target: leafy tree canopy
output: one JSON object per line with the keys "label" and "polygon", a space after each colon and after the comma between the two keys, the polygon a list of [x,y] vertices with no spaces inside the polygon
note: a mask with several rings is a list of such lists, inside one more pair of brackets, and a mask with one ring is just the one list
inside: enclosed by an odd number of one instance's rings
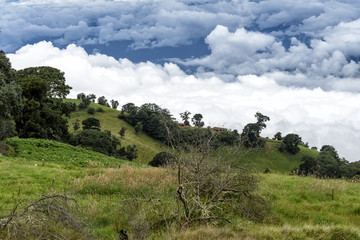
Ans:
{"label": "leafy tree canopy", "polygon": [[22,113],[17,116],[16,121],[16,127],[20,137],[28,138],[28,137],[52,139],[57,140],[67,140],[68,136],[68,128],[67,121],[61,116],[70,114],[72,108],[71,103],[64,103],[63,100],[70,91],[71,87],[65,84],[64,73],[55,68],[49,67],[33,67],[17,71],[17,81],[22,90],[24,107]]}
{"label": "leafy tree canopy", "polygon": [[19,114],[22,108],[21,95],[21,89],[16,82],[16,73],[14,69],[12,69],[11,64],[9,60],[3,51],[0,51],[0,113],[0,140],[6,137],[11,136],[15,134],[15,128],[14,117]]}
{"label": "leafy tree canopy", "polygon": [[203,117],[202,114],[198,113],[194,115],[192,119],[192,121],[194,125],[194,126],[198,127],[202,127],[204,126],[204,122],[202,121]]}
{"label": "leafy tree canopy", "polygon": [[91,129],[100,131],[100,121],[98,119],[94,118],[88,118],[82,121],[83,129],[84,130],[86,130]]}
{"label": "leafy tree canopy", "polygon": [[280,146],[279,151],[284,152],[288,152],[292,154],[295,154],[300,151],[300,148],[298,146],[301,142],[301,138],[299,135],[292,133],[287,135],[283,138],[283,141]]}

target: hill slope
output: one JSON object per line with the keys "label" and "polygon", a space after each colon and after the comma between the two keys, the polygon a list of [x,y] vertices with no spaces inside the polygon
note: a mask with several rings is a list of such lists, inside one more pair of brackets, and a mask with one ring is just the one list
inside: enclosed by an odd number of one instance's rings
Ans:
{"label": "hill slope", "polygon": [[[138,150],[138,158],[134,160],[135,162],[144,163],[146,164],[151,161],[156,154],[160,152],[165,151],[169,148],[160,142],[155,140],[143,133],[136,135],[133,127],[124,121],[118,118],[120,111],[100,105],[92,102],[90,106],[96,109],[101,108],[104,112],[96,112],[94,115],[88,114],[86,110],[83,110],[71,113],[69,121],[69,128],[70,132],[74,132],[73,127],[74,122],[78,119],[80,123],[87,118],[92,117],[97,118],[100,122],[102,130],[110,130],[112,134],[119,138],[122,146],[132,145],[136,145]],[[120,137],[119,132],[123,126],[126,128],[125,137],[123,138]],[[79,104],[81,100],[70,99],[66,100],[72,102]]]}
{"label": "hill slope", "polygon": [[[109,130],[121,140],[122,146],[132,145],[135,144],[138,149],[139,158],[133,161],[146,164],[158,153],[162,151],[169,151],[169,148],[164,144],[155,140],[143,133],[136,135],[134,128],[124,121],[116,117],[120,114],[120,111],[109,108],[92,102],[90,106],[96,109],[100,108],[104,110],[104,112],[96,112],[94,115],[88,114],[86,110],[78,111],[72,113],[69,120],[70,132],[73,132],[73,124],[78,119],[82,121],[89,117],[94,117],[100,120],[102,130]],[[301,151],[295,155],[279,152],[278,149],[280,145],[279,141],[268,139],[266,139],[266,145],[264,149],[250,151],[244,156],[242,151],[237,157],[240,163],[256,170],[263,171],[268,168],[272,171],[282,173],[287,173],[296,168],[301,164],[301,158],[305,155],[316,156],[319,152],[300,146]],[[127,129],[124,138],[120,138],[119,131],[123,126]],[[71,99],[67,99],[67,101],[79,104],[81,100]]]}
{"label": "hill slope", "polygon": [[[97,239],[117,239],[117,233],[119,229],[128,229],[130,234],[134,234],[130,223],[138,222],[142,223],[144,211],[153,212],[152,204],[146,200],[138,206],[145,207],[145,203],[149,203],[148,208],[141,210],[126,208],[127,204],[135,199],[146,199],[154,197],[162,201],[160,207],[164,203],[172,210],[176,209],[176,202],[173,197],[176,192],[176,179],[167,169],[146,167],[61,143],[45,140],[12,138],[5,141],[16,148],[17,157],[8,157],[0,156],[0,216],[7,215],[18,200],[29,199],[36,199],[43,194],[67,194],[76,199],[81,210],[80,215],[89,225],[87,230]],[[230,219],[232,223],[215,227],[195,227],[179,232],[176,227],[165,230],[164,226],[159,226],[149,237],[153,239],[225,239],[273,239],[360,239],[359,229],[360,225],[360,190],[359,183],[348,182],[343,180],[327,180],[308,177],[289,176],[282,174],[259,174],[259,187],[257,191],[272,205],[269,215],[262,223],[258,223],[243,219],[235,214]],[[264,158],[258,153],[253,153],[263,164],[270,163],[265,154],[273,153],[268,148],[262,151]],[[275,149],[277,143],[273,141]],[[293,160],[301,156],[294,156]],[[77,162],[72,158],[78,158]]]}

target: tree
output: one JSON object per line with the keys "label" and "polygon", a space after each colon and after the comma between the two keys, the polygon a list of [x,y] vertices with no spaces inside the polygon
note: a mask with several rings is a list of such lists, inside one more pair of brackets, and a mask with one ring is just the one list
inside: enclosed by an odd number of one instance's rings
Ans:
{"label": "tree", "polygon": [[198,113],[194,115],[192,119],[192,121],[195,127],[202,127],[204,126],[204,122],[202,121],[203,117],[202,114]]}
{"label": "tree", "polygon": [[80,120],[78,119],[77,118],[73,125],[74,132],[75,132],[80,129]]}
{"label": "tree", "polygon": [[123,126],[119,132],[119,136],[120,135],[122,139],[123,137],[124,139],[125,135],[126,128],[124,127]]}
{"label": "tree", "polygon": [[282,136],[281,132],[277,132],[274,136],[273,140],[282,140]]}
{"label": "tree", "polygon": [[109,107],[109,105],[106,98],[104,97],[106,96],[102,96],[98,98],[98,104],[108,107]]}
{"label": "tree", "polygon": [[270,118],[268,116],[264,115],[259,112],[258,111],[255,115],[256,119],[257,119],[257,123],[256,123],[259,127],[260,133],[264,128],[265,130],[266,126],[265,122],[270,121]]}
{"label": "tree", "polygon": [[133,110],[137,108],[134,103],[128,103],[124,105],[123,104],[121,111],[127,113],[129,113]]}
{"label": "tree", "polygon": [[84,130],[92,129],[95,130],[100,131],[100,121],[98,119],[94,118],[88,118],[82,121],[83,129]]}
{"label": "tree", "polygon": [[77,99],[81,100],[85,98],[87,96],[83,93],[79,93],[78,95],[77,93]]}
{"label": "tree", "polygon": [[329,145],[323,145],[321,149],[320,148],[320,153],[324,152],[328,152],[337,162],[340,162],[340,158],[336,150],[333,146]]}
{"label": "tree", "polygon": [[191,112],[190,114],[190,112],[186,110],[185,112],[181,113],[180,112],[180,116],[183,121],[183,122],[186,126],[190,126],[190,122],[189,121]]}
{"label": "tree", "polygon": [[67,141],[69,135],[67,121],[61,116],[65,115],[69,116],[71,109],[71,104],[63,102],[63,100],[70,91],[71,87],[65,84],[65,80],[64,73],[55,68],[49,67],[34,67],[17,71],[17,80],[22,90],[24,107],[22,113],[16,117],[16,128],[20,137],[30,138],[28,137],[50,139]]}
{"label": "tree", "polygon": [[213,147],[214,133],[205,131],[196,131],[196,142],[186,147],[188,151],[183,153],[176,158],[176,162],[173,166],[174,172],[177,176],[177,199],[180,204],[178,211],[178,220],[182,227],[186,227],[192,224],[200,222],[228,221],[226,214],[232,212],[237,212],[237,214],[247,217],[253,220],[261,220],[268,211],[268,206],[262,198],[254,193],[257,185],[257,181],[254,175],[250,172],[242,168],[236,167],[232,161],[237,161],[241,155],[236,147],[231,149],[231,158],[227,158],[220,151],[216,151]]}
{"label": "tree", "polygon": [[168,152],[159,152],[161,153],[157,153],[154,157],[149,163],[150,166],[157,167],[167,166],[171,164],[175,164],[176,162],[176,155],[172,154]]}
{"label": "tree", "polygon": [[142,131],[143,127],[143,126],[142,122],[138,122],[135,127],[135,134],[137,135]]}
{"label": "tree", "polygon": [[95,109],[93,107],[89,107],[91,108],[88,108],[87,113],[91,115],[94,115],[95,113]]}
{"label": "tree", "polygon": [[95,102],[96,96],[95,94],[88,94],[87,97],[90,101]]}
{"label": "tree", "polygon": [[279,151],[284,152],[288,152],[292,154],[295,154],[300,151],[300,148],[298,146],[301,142],[301,138],[299,135],[292,133],[285,136],[279,148]]}
{"label": "tree", "polygon": [[14,69],[12,69],[11,64],[5,54],[1,49],[0,54],[0,115],[0,140],[11,136],[15,134],[15,116],[19,114],[22,109],[21,94],[21,89],[16,81],[16,73]]}
{"label": "tree", "polygon": [[116,100],[111,100],[111,106],[113,109],[117,109],[118,105],[119,107],[119,102]]}
{"label": "tree", "polygon": [[120,146],[120,141],[113,136],[112,136],[95,128],[87,128],[82,131],[78,132],[75,136],[75,139],[73,145],[74,145],[89,149],[89,148],[94,151],[102,153],[110,156],[116,154],[116,149],[119,144]]}
{"label": "tree", "polygon": [[255,115],[257,122],[255,123],[250,123],[245,126],[242,132],[241,136],[241,140],[243,144],[246,148],[249,148],[264,147],[265,143],[265,140],[261,139],[260,138],[260,134],[262,130],[266,128],[266,126],[265,122],[270,120],[270,118],[269,117],[264,115],[259,112],[258,111]]}
{"label": "tree", "polygon": [[322,152],[320,152],[320,153],[316,159],[318,164],[317,172],[316,173],[318,177],[337,178],[341,177],[340,165],[339,163],[330,152],[324,151]]}
{"label": "tree", "polygon": [[315,174],[315,173],[317,169],[317,162],[315,158],[310,156],[303,156],[301,160],[304,163],[300,164],[299,169],[298,175],[302,175],[306,176],[310,175]]}

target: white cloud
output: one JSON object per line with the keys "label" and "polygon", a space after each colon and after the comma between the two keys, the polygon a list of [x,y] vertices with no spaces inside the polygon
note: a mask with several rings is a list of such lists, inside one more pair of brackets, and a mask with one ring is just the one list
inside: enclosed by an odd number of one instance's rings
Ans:
{"label": "white cloud", "polygon": [[2,31],[0,46],[6,51],[13,51],[27,43],[44,39],[51,39],[56,43],[66,45],[71,43],[84,44],[106,44],[111,41],[124,40],[132,40],[134,48],[170,46],[177,46],[191,43],[195,40],[206,37],[218,24],[228,27],[231,31],[241,27],[259,29],[260,31],[273,28],[275,32],[270,33],[276,36],[305,34],[318,38],[326,29],[333,28],[342,22],[346,24],[360,18],[359,1],[319,0],[310,1],[302,0],[297,1],[279,0],[253,1],[213,1],[201,0],[197,1],[179,0],[124,0],[120,1],[98,0],[91,1],[79,0],[23,0],[16,2],[0,1],[0,27]]}
{"label": "white cloud", "polygon": [[[169,109],[177,118],[179,113],[188,110],[193,113],[202,113],[207,124],[216,125],[224,125],[229,128],[241,130],[246,123],[255,121],[254,115],[258,110],[272,119],[263,135],[271,137],[279,130],[284,134],[294,132],[300,134],[311,146],[315,145],[319,147],[326,144],[333,144],[341,155],[352,161],[360,159],[360,150],[357,145],[360,141],[359,130],[360,113],[357,106],[360,101],[360,94],[344,92],[324,91],[319,88],[311,89],[280,86],[272,77],[283,76],[279,73],[271,76],[239,75],[234,82],[225,83],[215,75],[208,77],[198,77],[184,73],[177,65],[170,63],[163,65],[159,65],[149,62],[144,62],[136,64],[126,59],[117,60],[112,57],[98,54],[92,55],[87,54],[83,48],[71,44],[65,49],[56,48],[49,42],[41,42],[36,44],[23,47],[14,54],[8,54],[14,68],[19,69],[34,66],[46,65],[58,68],[65,72],[67,82],[73,89],[70,96],[75,97],[78,92],[94,93],[98,96],[104,95],[109,99],[116,99],[122,104],[133,102],[138,105],[149,102],[153,102]],[[272,38],[264,38],[263,43],[254,47],[250,52],[272,43]],[[298,78],[307,81],[306,76],[299,74]],[[352,84],[350,79],[343,86]],[[244,34],[242,29],[239,33]]]}
{"label": "white cloud", "polygon": [[[356,92],[360,87],[360,63],[349,59],[350,55],[359,57],[360,47],[359,40],[357,36],[360,35],[360,21],[359,20],[348,24],[340,24],[334,28],[332,33],[328,28],[326,34],[325,40],[312,40],[310,48],[295,38],[292,38],[290,47],[286,50],[281,43],[274,37],[268,34],[257,32],[248,31],[243,28],[238,29],[231,33],[228,28],[224,26],[218,26],[209,34],[205,40],[211,50],[211,54],[202,58],[192,59],[185,61],[178,61],[182,64],[200,66],[201,68],[206,67],[220,74],[227,74],[238,75],[251,74],[271,76],[279,83],[286,85],[299,86],[304,86],[312,88],[321,87],[327,90],[335,90],[337,89]],[[342,32],[347,32],[347,34],[342,34]]]}

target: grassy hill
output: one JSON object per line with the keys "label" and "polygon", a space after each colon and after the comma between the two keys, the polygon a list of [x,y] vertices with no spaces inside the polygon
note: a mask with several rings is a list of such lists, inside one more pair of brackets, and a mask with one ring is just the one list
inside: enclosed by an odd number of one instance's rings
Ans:
{"label": "grassy hill", "polygon": [[[150,137],[143,133],[136,135],[133,127],[124,121],[117,118],[120,113],[121,112],[95,103],[91,103],[90,107],[92,107],[96,109],[101,108],[105,112],[97,112],[93,115],[87,113],[87,110],[83,110],[71,113],[69,121],[69,128],[70,132],[73,132],[73,126],[74,122],[78,119],[80,123],[87,118],[92,117],[97,118],[100,122],[102,130],[110,130],[112,134],[119,138],[122,146],[132,145],[136,145],[138,149],[138,158],[133,161],[141,163],[146,163],[150,162],[157,153],[168,150],[167,148],[162,142],[156,141]],[[123,126],[126,128],[125,136],[124,138],[120,138],[119,132]],[[67,101],[79,104],[80,100],[71,99],[67,99]]]}
{"label": "grassy hill", "polygon": [[[124,121],[117,118],[120,113],[121,112],[92,102],[90,107],[97,109],[100,108],[105,112],[96,112],[94,115],[88,114],[86,110],[78,111],[72,113],[69,120],[70,132],[73,132],[73,124],[78,119],[82,121],[89,117],[94,117],[100,120],[102,130],[109,130],[116,136],[120,138],[119,132],[122,127],[126,127],[125,137],[121,139],[122,146],[132,145],[135,144],[139,150],[139,158],[133,161],[146,164],[159,152],[169,150],[167,146],[160,142],[155,140],[143,133],[136,135],[134,128]],[[279,141],[268,139],[266,139],[266,147],[263,149],[251,151],[244,155],[242,151],[238,156],[236,156],[241,164],[256,170],[263,171],[268,168],[272,171],[282,173],[288,173],[301,164],[301,158],[305,155],[316,156],[319,152],[300,146],[301,151],[295,155],[279,152],[278,149],[280,145]],[[81,100],[71,99],[67,99],[67,101],[79,104]]]}
{"label": "grassy hill", "polygon": [[[76,199],[78,203],[78,215],[85,220],[88,225],[87,230],[94,239],[117,239],[117,232],[121,229],[128,229],[130,234],[134,234],[132,226],[139,227],[138,231],[142,231],[141,227],[145,228],[143,220],[144,214],[157,214],[154,210],[160,207],[175,210],[177,205],[174,196],[176,189],[176,179],[168,169],[154,168],[117,159],[61,143],[45,140],[11,138],[6,141],[16,148],[13,152],[17,157],[8,157],[0,156],[0,216],[7,215],[17,202],[24,199],[36,199],[43,194],[65,194]],[[240,218],[235,214],[230,217],[231,224],[220,225],[216,227],[212,226],[193,227],[179,232],[175,226],[170,226],[167,231],[164,226],[154,230],[148,237],[152,239],[327,239],[360,239],[360,183],[341,180],[329,180],[292,176],[283,174],[273,173],[271,174],[258,174],[259,186],[257,190],[271,205],[268,216],[263,221],[259,223]],[[162,200],[158,203],[146,200],[152,198]],[[146,201],[134,200],[135,199],[145,199]],[[130,204],[139,201],[135,206]],[[263,154],[268,153],[265,149]]]}
{"label": "grassy hill", "polygon": [[[144,234],[150,239],[298,239],[360,239],[360,183],[341,180],[328,180],[288,175],[291,170],[299,166],[304,155],[316,156],[318,152],[302,147],[300,152],[295,155],[278,152],[278,148],[281,142],[267,139],[265,148],[251,151],[240,149],[227,156],[238,159],[239,164],[257,170],[259,182],[256,192],[262,196],[271,206],[263,222],[254,222],[240,217],[235,213],[228,217],[232,224],[221,224],[217,226],[197,226],[181,231],[175,225],[168,226],[162,225],[150,230],[144,218],[158,218],[162,211],[176,211],[177,203],[174,199],[177,190],[176,179],[169,169],[147,167],[147,164],[157,152],[169,150],[166,146],[144,134],[135,135],[134,128],[118,118],[119,111],[93,103],[91,107],[104,109],[90,116],[85,110],[72,113],[69,119],[70,130],[73,131],[72,125],[77,119],[81,121],[89,117],[99,118],[103,130],[109,130],[118,137],[121,127],[127,127],[125,138],[121,138],[122,146],[136,144],[139,150],[139,158],[133,162],[118,159],[62,143],[39,139],[25,139],[11,138],[6,140],[7,144],[11,145],[10,156],[0,156],[0,217],[10,213],[17,203],[26,199],[38,199],[41,195],[64,194],[77,200],[76,214],[87,223],[86,229],[93,239],[118,239],[117,235],[120,229],[128,229],[131,236]],[[85,239],[85,236],[74,235],[68,230],[64,230],[64,239]],[[272,174],[261,174],[266,168],[270,168]],[[59,225],[54,223],[49,229],[60,229]],[[6,239],[6,234],[0,231],[0,238]],[[223,148],[224,154],[230,149]],[[67,100],[78,103],[80,100]]]}
{"label": "grassy hill", "polygon": [[288,173],[294,169],[299,167],[301,163],[301,158],[306,155],[314,157],[318,155],[317,151],[306,148],[307,147],[300,146],[300,152],[294,155],[289,153],[285,153],[278,151],[281,142],[276,140],[266,139],[266,144],[264,149],[256,150],[250,152],[243,157],[240,161],[242,164],[258,170],[263,171],[267,168],[274,172],[283,173]]}

